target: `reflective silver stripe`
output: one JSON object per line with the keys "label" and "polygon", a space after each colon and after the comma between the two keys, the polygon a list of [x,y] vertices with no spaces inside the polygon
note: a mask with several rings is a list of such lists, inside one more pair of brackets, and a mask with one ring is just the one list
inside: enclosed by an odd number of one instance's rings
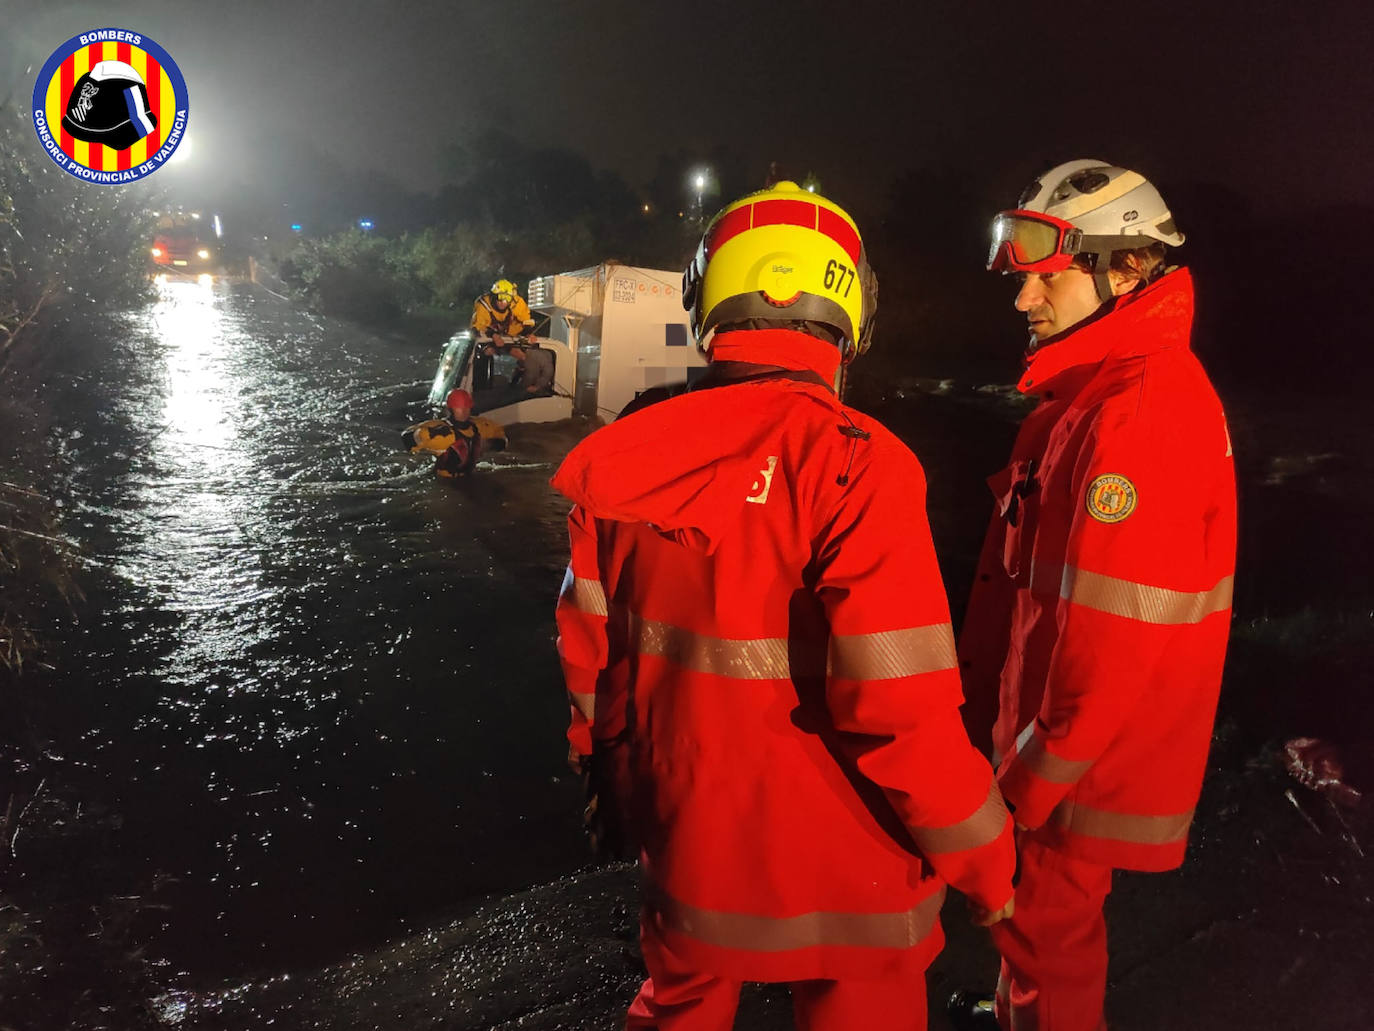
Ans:
{"label": "reflective silver stripe", "polygon": [[1067,760],[1054,755],[1047,750],[1041,737],[1035,733],[1036,723],[1032,722],[1017,736],[1015,761],[1019,761],[1031,770],[1036,776],[1056,784],[1075,784],[1093,764],[1092,760]]}
{"label": "reflective silver stripe", "polygon": [[945,827],[909,827],[909,831],[923,853],[929,856],[975,849],[996,840],[1007,826],[1009,813],[994,780],[990,785],[988,795],[973,814],[961,821]]}
{"label": "reflective silver stripe", "polygon": [[567,693],[571,703],[589,722],[594,721],[595,703],[595,692],[583,694],[569,689]]}
{"label": "reflective silver stripe", "polygon": [[1051,815],[1051,822],[1075,834],[1143,845],[1163,845],[1173,843],[1185,838],[1194,816],[1194,809],[1181,814],[1159,815],[1138,815],[1095,809],[1066,799],[1057,806]]}
{"label": "reflective silver stripe", "polygon": [[[646,619],[625,612],[629,645],[643,655],[658,656],[693,671],[742,679],[787,679],[797,675],[819,675],[820,669],[799,669],[792,664],[793,650],[787,638],[723,638],[697,633],[669,623]],[[862,635],[849,635],[831,638],[828,674],[833,676],[857,679],[884,679],[957,668],[957,656],[949,623]]]}
{"label": "reflective silver stripe", "polygon": [[1231,608],[1234,580],[1233,575],[1224,576],[1212,589],[1196,592],[1184,592],[1139,583],[1065,565],[1037,566],[1032,571],[1031,592],[1040,595],[1055,593],[1074,604],[1155,625],[1194,625],[1215,613]]}
{"label": "reflective silver stripe", "polygon": [[831,637],[828,663],[830,675],[841,678],[866,680],[895,678],[957,668],[955,645],[950,624],[944,623],[861,635],[839,635]]}
{"label": "reflective silver stripe", "polygon": [[576,577],[569,565],[560,593],[560,598],[568,601],[571,605],[579,610],[594,615],[605,616],[609,613],[604,588],[598,580]]}
{"label": "reflective silver stripe", "polygon": [[891,948],[907,948],[924,940],[935,927],[945,895],[945,886],[907,911],[887,913],[852,913],[812,912],[789,917],[772,917],[755,914],[704,909],[673,898],[652,884],[645,884],[646,901],[660,926],[713,946],[759,952],[778,952],[824,946],[849,946]]}
{"label": "reflective silver stripe", "polygon": [[1060,595],[1073,603],[1101,611],[1152,624],[1165,625],[1196,624],[1214,613],[1231,608],[1234,577],[1230,575],[1223,578],[1211,589],[1199,592],[1182,592],[1133,582],[1066,566]]}
{"label": "reflective silver stripe", "polygon": [[699,634],[668,623],[645,619],[627,611],[629,645],[642,655],[661,657],[683,668],[698,672],[741,679],[787,679],[793,676],[789,661],[789,644],[786,638],[728,639]]}

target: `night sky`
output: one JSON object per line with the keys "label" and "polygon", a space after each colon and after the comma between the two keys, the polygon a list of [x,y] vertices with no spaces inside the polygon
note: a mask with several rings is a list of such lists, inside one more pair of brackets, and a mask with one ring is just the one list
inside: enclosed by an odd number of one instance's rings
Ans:
{"label": "night sky", "polygon": [[376,169],[415,191],[442,186],[444,149],[455,141],[480,146],[493,126],[527,143],[573,149],[637,187],[649,178],[660,153],[692,159],[728,146],[762,177],[769,161],[818,174],[828,195],[862,210],[883,206],[898,172],[924,166],[973,170],[999,194],[989,206],[1010,204],[1027,178],[1057,161],[1087,155],[1138,168],[1160,182],[1225,183],[1255,206],[1289,213],[1371,199],[1374,24],[1370,4],[1337,0],[1138,4],[770,3],[469,0],[385,4],[347,0],[79,3],[0,0],[0,87],[25,108],[39,65],[66,37],[100,26],[126,27],[152,36],[178,61],[190,86],[192,156],[176,174],[250,183],[271,177],[282,153],[317,154],[321,186],[340,168]]}

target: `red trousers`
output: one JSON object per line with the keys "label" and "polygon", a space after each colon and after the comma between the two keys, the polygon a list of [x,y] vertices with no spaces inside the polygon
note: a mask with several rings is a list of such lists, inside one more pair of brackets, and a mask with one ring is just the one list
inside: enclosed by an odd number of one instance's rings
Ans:
{"label": "red trousers", "polygon": [[1037,843],[1029,833],[1017,832],[1020,878],[1016,888],[1014,916],[991,927],[991,936],[1003,959],[995,1003],[998,1020],[1004,1031],[1105,1031],[1104,1004],[1108,954],[1103,904],[1111,886],[1112,869],[1066,856]]}
{"label": "red trousers", "polygon": [[[742,983],[690,969],[664,946],[650,920],[641,920],[641,946],[649,974],[627,1014],[626,1031],[732,1031]],[[923,979],[913,982],[909,977],[899,980],[809,980],[790,983],[797,1031],[927,1031],[926,989]]]}

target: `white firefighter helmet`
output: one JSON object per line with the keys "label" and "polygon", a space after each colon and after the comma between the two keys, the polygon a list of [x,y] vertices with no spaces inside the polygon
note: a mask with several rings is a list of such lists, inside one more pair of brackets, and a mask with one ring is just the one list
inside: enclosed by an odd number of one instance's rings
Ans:
{"label": "white firefighter helmet", "polygon": [[1094,159],[1078,159],[1058,165],[1038,177],[1023,192],[1016,209],[1000,213],[994,221],[988,268],[1006,271],[1046,272],[1066,268],[1077,254],[1096,254],[1094,275],[1104,300],[1111,295],[1105,275],[1113,252],[1147,246],[1153,241],[1176,247],[1185,241],[1159,191],[1141,174]]}

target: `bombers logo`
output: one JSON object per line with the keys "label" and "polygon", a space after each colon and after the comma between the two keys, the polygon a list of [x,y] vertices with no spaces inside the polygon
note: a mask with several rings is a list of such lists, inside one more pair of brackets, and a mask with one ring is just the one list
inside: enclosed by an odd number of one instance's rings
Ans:
{"label": "bombers logo", "polygon": [[1118,474],[1105,474],[1097,477],[1090,483],[1087,490],[1086,505],[1088,513],[1094,518],[1105,523],[1114,523],[1122,521],[1134,511],[1137,501],[1137,491],[1131,480]]}
{"label": "bombers logo", "polygon": [[52,160],[66,172],[84,181],[106,184],[130,182],[154,172],[170,158],[185,137],[188,99],[184,77],[169,55],[149,37],[124,29],[108,28],[75,35],[54,52],[43,67],[34,86],[32,115],[39,141]]}

